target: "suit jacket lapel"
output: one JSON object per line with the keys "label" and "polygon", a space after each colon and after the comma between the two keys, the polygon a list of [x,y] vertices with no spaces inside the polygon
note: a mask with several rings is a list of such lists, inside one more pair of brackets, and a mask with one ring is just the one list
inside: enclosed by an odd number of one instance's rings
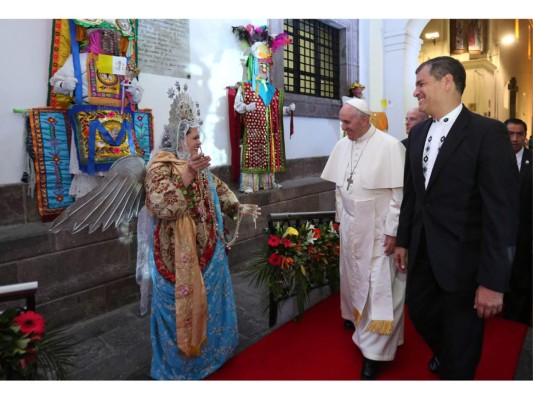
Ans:
{"label": "suit jacket lapel", "polygon": [[435,161],[430,180],[428,183],[426,191],[430,189],[431,186],[444,166],[450,158],[457,147],[466,137],[467,132],[466,128],[468,128],[470,112],[463,104],[463,108],[447,135]]}

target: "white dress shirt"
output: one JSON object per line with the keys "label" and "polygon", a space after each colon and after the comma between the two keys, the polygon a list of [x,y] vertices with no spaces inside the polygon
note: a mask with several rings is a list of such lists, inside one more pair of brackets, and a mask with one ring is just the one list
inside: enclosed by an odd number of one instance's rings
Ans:
{"label": "white dress shirt", "polygon": [[423,153],[423,169],[425,180],[425,185],[426,189],[430,179],[433,168],[440,149],[446,137],[462,109],[462,104],[461,104],[439,120],[433,119],[433,122],[429,130],[426,140]]}
{"label": "white dress shirt", "polygon": [[522,160],[523,155],[524,151],[524,147],[523,147],[515,154],[519,171],[520,171]]}

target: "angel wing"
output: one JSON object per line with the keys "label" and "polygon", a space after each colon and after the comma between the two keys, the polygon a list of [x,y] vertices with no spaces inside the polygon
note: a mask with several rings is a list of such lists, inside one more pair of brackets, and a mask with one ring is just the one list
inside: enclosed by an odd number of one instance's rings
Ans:
{"label": "angel wing", "polygon": [[124,157],[116,161],[98,186],[84,196],[78,199],[61,214],[52,224],[50,231],[56,233],[62,230],[71,230],[74,234],[89,226],[89,233],[95,232],[101,224],[103,232],[113,224],[116,228],[120,223],[125,222],[136,216],[143,205],[145,197],[144,180],[146,173],[145,163],[142,157],[132,155]]}

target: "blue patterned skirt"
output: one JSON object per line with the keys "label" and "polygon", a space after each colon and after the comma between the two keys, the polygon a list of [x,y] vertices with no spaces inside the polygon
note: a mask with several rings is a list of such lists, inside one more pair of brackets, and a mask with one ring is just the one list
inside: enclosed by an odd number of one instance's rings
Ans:
{"label": "blue patterned skirt", "polygon": [[219,239],[216,246],[214,254],[210,262],[203,271],[203,277],[206,289],[207,299],[207,342],[202,347],[200,356],[194,357],[188,357],[178,352],[176,336],[176,330],[174,284],[162,277],[157,270],[152,252],[150,259],[150,267],[153,283],[152,305],[151,312],[151,337],[153,353],[152,358],[151,375],[153,379],[170,380],[197,380],[202,379],[215,371],[232,356],[238,343],[238,333],[236,309],[228,261],[224,246]]}

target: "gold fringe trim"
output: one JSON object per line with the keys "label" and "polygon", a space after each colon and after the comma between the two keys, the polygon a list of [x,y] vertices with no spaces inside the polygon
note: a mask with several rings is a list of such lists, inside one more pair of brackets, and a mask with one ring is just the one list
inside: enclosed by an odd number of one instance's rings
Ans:
{"label": "gold fringe trim", "polygon": [[374,320],[373,322],[372,320],[366,330],[370,332],[387,335],[391,335],[393,330],[393,321],[378,320]]}
{"label": "gold fringe trim", "polygon": [[359,323],[361,319],[361,314],[354,306],[354,324],[357,326]]}
{"label": "gold fringe trim", "polygon": [[191,347],[189,350],[189,354],[186,355],[189,357],[195,357],[200,356],[202,347],[207,343],[207,337],[203,339],[199,345],[195,346],[191,346]]}
{"label": "gold fringe trim", "polygon": [[178,351],[183,355],[189,358],[192,358],[200,356],[202,348],[206,345],[208,341],[207,337],[206,337],[204,338],[203,338],[200,344],[196,346],[190,346],[188,350],[185,352],[178,348]]}

